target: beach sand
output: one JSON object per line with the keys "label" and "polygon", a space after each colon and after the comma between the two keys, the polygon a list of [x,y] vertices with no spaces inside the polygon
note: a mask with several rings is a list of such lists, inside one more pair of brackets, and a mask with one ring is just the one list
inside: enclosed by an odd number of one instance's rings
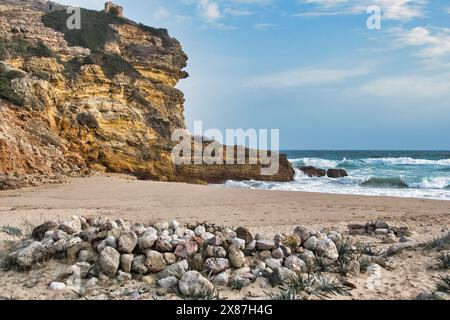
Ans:
{"label": "beach sand", "polygon": [[[0,192],[0,226],[15,226],[23,229],[53,219],[63,219],[75,215],[120,217],[126,221],[151,223],[176,219],[182,223],[208,222],[228,226],[247,226],[253,232],[260,232],[272,235],[279,233],[291,233],[298,224],[317,230],[329,227],[345,233],[348,223],[364,223],[383,219],[394,226],[407,226],[413,231],[412,242],[421,242],[439,235],[450,228],[450,201],[442,201],[406,198],[374,197],[293,192],[234,189],[217,186],[209,186],[143,181],[120,175],[110,175],[78,179],[73,179],[70,183],[59,185],[48,185],[35,188]],[[395,270],[381,270],[381,281],[374,287],[367,283],[369,275],[365,274],[351,280],[357,285],[350,298],[357,299],[412,299],[422,292],[432,290],[440,272],[433,268],[438,251],[425,251],[421,249],[403,252],[395,257]],[[52,262],[41,269],[29,271],[25,278],[12,271],[0,272],[0,296],[31,299],[36,298],[51,298],[62,293],[53,293],[46,288],[57,269]],[[259,287],[246,289],[239,292],[224,292],[224,297],[239,298],[262,295],[264,290]],[[361,237],[366,241],[382,247],[381,239],[376,237]],[[0,232],[0,240],[11,240],[10,236]]]}

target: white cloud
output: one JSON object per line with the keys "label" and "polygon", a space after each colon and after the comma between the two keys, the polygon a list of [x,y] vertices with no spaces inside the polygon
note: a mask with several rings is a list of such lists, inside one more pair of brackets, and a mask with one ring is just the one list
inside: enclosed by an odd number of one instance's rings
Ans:
{"label": "white cloud", "polygon": [[369,68],[356,68],[352,69],[299,69],[265,75],[248,80],[244,86],[252,87],[275,88],[273,89],[313,86],[338,83],[347,80],[365,75],[369,73]]}
{"label": "white cloud", "polygon": [[295,14],[295,16],[324,16],[348,14],[363,14],[369,6],[374,5],[380,6],[383,14],[383,18],[387,20],[393,20],[406,21],[423,16],[429,0],[302,0],[300,3],[312,5],[315,7],[311,10]]}
{"label": "white cloud", "polygon": [[401,46],[411,46],[420,47],[418,55],[424,58],[440,58],[450,56],[450,29],[446,28],[442,28],[436,29],[434,33],[431,30],[424,27],[416,27],[410,30],[398,30],[397,41]]}
{"label": "white cloud", "polygon": [[276,26],[275,24],[265,23],[258,23],[260,24],[255,24],[254,27],[255,30],[262,31],[272,30],[276,28]]}
{"label": "white cloud", "polygon": [[250,10],[241,9],[235,8],[226,8],[222,11],[227,14],[233,16],[239,17],[250,16],[254,14],[254,12]]}
{"label": "white cloud", "polygon": [[386,77],[379,78],[369,82],[358,89],[358,93],[368,95],[387,98],[410,99],[439,99],[445,97],[449,97],[450,93],[450,74],[446,73],[447,74],[430,75],[426,74],[418,75],[417,74],[409,75]]}
{"label": "white cloud", "polygon": [[211,23],[216,21],[222,17],[222,16],[219,5],[217,2],[209,0],[199,0],[197,6],[200,13],[200,16],[204,18],[207,22]]}

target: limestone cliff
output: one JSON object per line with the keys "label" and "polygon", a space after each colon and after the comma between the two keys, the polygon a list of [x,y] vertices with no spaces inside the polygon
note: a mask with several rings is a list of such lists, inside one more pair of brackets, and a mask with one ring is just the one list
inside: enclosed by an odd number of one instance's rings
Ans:
{"label": "limestone cliff", "polygon": [[[1,0],[0,8],[0,188],[11,188],[48,181],[62,181],[64,177],[86,175],[96,171],[128,173],[147,179],[201,183],[223,181],[227,179],[263,179],[259,173],[261,165],[217,166],[175,166],[171,161],[172,144],[170,138],[173,130],[184,127],[183,107],[184,99],[182,92],[175,87],[179,80],[188,76],[185,70],[187,57],[177,40],[170,37],[167,31],[141,25],[115,14],[81,9],[81,29],[69,30],[66,23],[69,16],[65,8],[56,4],[37,0]],[[283,155],[279,174],[263,180],[292,181],[293,170]]]}

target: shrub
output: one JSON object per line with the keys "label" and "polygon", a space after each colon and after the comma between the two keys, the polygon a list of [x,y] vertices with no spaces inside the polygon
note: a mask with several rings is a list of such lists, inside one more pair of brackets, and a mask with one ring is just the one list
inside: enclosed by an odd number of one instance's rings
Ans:
{"label": "shrub", "polygon": [[130,63],[125,60],[118,54],[111,54],[96,50],[92,53],[91,58],[93,62],[101,67],[104,73],[107,77],[112,78],[117,75],[123,73],[128,76],[133,77],[138,77],[139,74]]}
{"label": "shrub", "polygon": [[438,237],[423,244],[423,246],[427,249],[441,249],[445,247],[446,246],[450,245],[450,232],[448,232]]}
{"label": "shrub", "polygon": [[440,254],[436,259],[438,263],[438,267],[441,269],[450,269],[450,253],[440,253]]}
{"label": "shrub", "polygon": [[0,98],[10,102],[19,106],[22,106],[24,102],[17,94],[11,85],[10,73],[6,73],[8,74],[0,75]]}
{"label": "shrub", "polygon": [[436,286],[436,290],[440,292],[444,292],[445,293],[450,294],[450,276],[448,275],[442,275],[441,274],[440,279]]}
{"label": "shrub", "polygon": [[55,56],[54,52],[43,43],[39,42],[35,44],[29,42],[25,39],[17,36],[15,36],[8,40],[0,37],[0,60],[4,60],[11,54],[19,55],[27,57],[31,56],[46,57],[53,57]]}
{"label": "shrub", "polygon": [[91,49],[92,50],[102,50],[108,38],[115,34],[115,30],[109,26],[112,24],[122,24],[125,20],[113,14],[85,9],[81,8],[81,29],[77,29],[71,30],[67,28],[66,22],[69,15],[63,10],[59,10],[46,13],[42,18],[42,22],[46,26],[63,33],[65,38],[69,45],[74,46],[79,46]]}

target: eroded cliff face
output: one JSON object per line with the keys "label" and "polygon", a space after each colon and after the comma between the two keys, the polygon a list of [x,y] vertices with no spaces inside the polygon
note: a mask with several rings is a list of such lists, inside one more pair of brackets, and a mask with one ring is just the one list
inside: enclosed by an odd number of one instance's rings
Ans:
{"label": "eroded cliff face", "polygon": [[[185,70],[187,57],[176,39],[170,37],[166,30],[147,27],[109,13],[81,10],[81,30],[68,30],[66,24],[69,15],[63,7],[43,3],[37,0],[2,0],[0,8],[0,188],[10,188],[47,181],[60,181],[69,176],[86,175],[96,171],[127,173],[148,179],[166,181],[180,181],[200,183],[225,181],[230,177],[234,179],[259,179],[259,165],[223,166],[175,166],[171,160],[171,134],[175,129],[184,128],[184,96],[175,86],[180,80],[187,77]],[[293,179],[293,169],[283,156],[280,173],[264,180],[287,181]]]}

